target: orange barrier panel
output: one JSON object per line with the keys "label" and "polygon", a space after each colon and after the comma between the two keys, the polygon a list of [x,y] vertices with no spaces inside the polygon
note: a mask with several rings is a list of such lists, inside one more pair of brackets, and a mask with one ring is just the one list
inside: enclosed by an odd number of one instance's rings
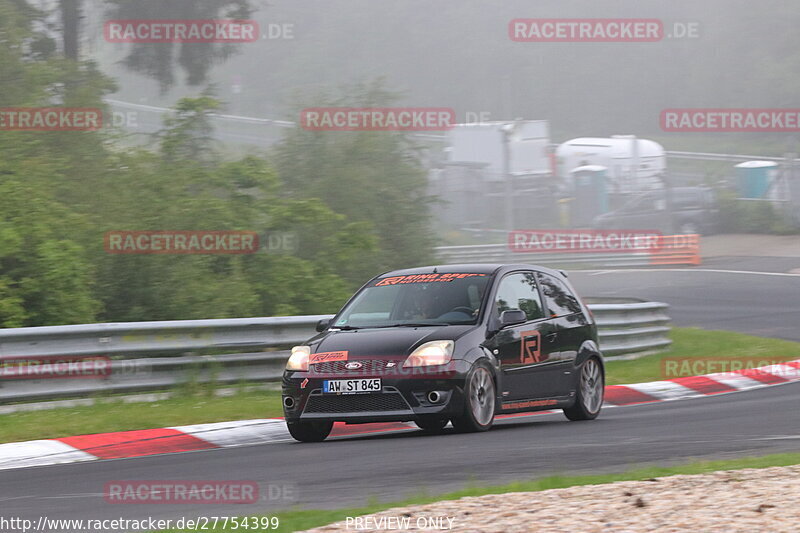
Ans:
{"label": "orange barrier panel", "polygon": [[690,235],[667,235],[658,237],[658,245],[653,248],[650,253],[650,263],[654,265],[700,265],[701,261],[699,248],[700,236],[696,234]]}

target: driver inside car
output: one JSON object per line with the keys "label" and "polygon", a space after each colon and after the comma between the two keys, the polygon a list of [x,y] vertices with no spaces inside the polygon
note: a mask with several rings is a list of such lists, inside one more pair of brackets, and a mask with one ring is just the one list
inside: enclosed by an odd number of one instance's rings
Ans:
{"label": "driver inside car", "polygon": [[[462,295],[452,294],[452,290],[448,293],[445,287],[423,287],[414,294],[412,320],[421,320],[437,319],[447,322],[452,321],[456,322],[472,319],[478,310],[469,305],[465,294],[463,299],[457,297]],[[481,292],[478,292],[478,306],[480,301]]]}
{"label": "driver inside car", "polygon": [[412,313],[411,319],[415,320],[422,319],[429,319],[438,318],[440,314],[439,310],[439,302],[434,290],[430,290],[426,287],[422,286],[414,295],[413,300],[413,306],[414,310]]}

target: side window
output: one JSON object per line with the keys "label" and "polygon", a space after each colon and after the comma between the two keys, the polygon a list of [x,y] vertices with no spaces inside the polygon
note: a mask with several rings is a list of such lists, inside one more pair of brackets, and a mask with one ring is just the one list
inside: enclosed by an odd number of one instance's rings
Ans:
{"label": "side window", "polygon": [[546,274],[540,274],[539,276],[546,304],[552,316],[563,316],[581,312],[581,306],[578,300],[561,280]]}
{"label": "side window", "polygon": [[528,320],[533,320],[545,317],[541,303],[537,287],[536,276],[532,273],[518,273],[509,275],[501,280],[496,297],[495,304],[498,316],[505,310],[520,309],[526,313]]}

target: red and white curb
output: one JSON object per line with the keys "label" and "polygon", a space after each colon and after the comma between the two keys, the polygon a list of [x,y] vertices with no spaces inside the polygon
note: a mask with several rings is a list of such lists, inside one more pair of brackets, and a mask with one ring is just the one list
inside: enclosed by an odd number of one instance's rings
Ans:
{"label": "red and white curb", "polygon": [[716,373],[699,376],[681,377],[662,381],[605,387],[605,405],[619,406],[699,397],[747,390],[800,380],[800,360],[725,373]]}
{"label": "red and white curb", "polygon": [[[236,421],[68,437],[56,439],[0,444],[0,470],[89,461],[101,459],[114,459],[281,442],[292,440],[282,419],[254,419]],[[727,373],[677,378],[663,381],[606,387],[605,406],[619,406],[685,399],[747,390],[781,384],[800,380],[800,360],[785,363]],[[417,428],[414,424],[393,422],[355,425],[335,424],[331,437],[340,437]],[[530,415],[524,413],[497,416],[501,419]],[[555,411],[542,411],[536,414],[551,413]]]}

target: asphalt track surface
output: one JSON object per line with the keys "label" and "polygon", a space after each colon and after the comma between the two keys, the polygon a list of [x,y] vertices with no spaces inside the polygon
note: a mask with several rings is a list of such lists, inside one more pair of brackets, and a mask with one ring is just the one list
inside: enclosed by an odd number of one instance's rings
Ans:
{"label": "asphalt track surface", "polygon": [[[556,474],[574,474],[619,471],[642,465],[682,463],[695,458],[725,458],[800,450],[800,382],[704,398],[605,409],[596,422],[568,422],[560,413],[505,419],[488,433],[427,436],[415,430],[331,439],[321,444],[301,444],[288,441],[256,446],[167,455],[0,471],[0,517],[97,518],[171,518],[205,516],[235,516],[293,507],[332,508],[361,505],[370,500],[393,501],[425,491],[431,495],[475,484],[498,484]],[[800,277],[715,272],[662,270],[646,272],[575,272],[570,277],[583,294],[597,296],[633,296],[670,302],[675,325],[731,330],[800,341]],[[252,480],[262,486],[284,486],[292,492],[286,496],[249,505],[113,505],[103,501],[103,485],[111,480]]]}
{"label": "asphalt track surface", "polygon": [[[670,316],[674,325],[682,327],[697,327],[733,331],[761,336],[800,341],[800,276],[776,272],[751,272],[747,270],[725,270],[731,266],[720,266],[698,269],[618,270],[580,271],[570,273],[570,279],[579,293],[585,296],[608,297],[636,297],[670,304]],[[766,270],[776,265],[779,260],[763,260],[751,261],[748,265]],[[787,262],[800,268],[800,257]]]}

